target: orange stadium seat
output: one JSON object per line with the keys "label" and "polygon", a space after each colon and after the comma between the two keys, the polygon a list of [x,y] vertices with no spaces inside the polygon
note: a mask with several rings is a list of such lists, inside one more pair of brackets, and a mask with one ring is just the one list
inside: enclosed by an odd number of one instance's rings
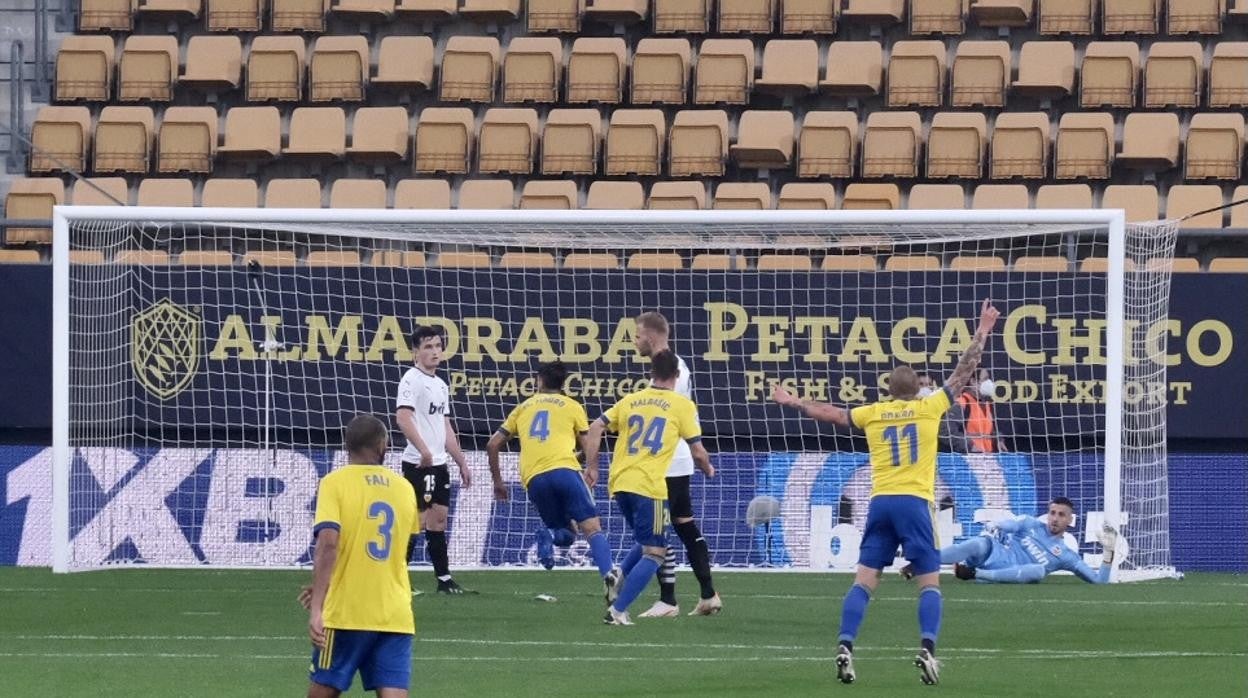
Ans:
{"label": "orange stadium seat", "polygon": [[1116,152],[1116,127],[1113,114],[1105,112],[1092,113],[1066,113],[1060,118],[1055,147],[1055,179],[1109,179]]}
{"label": "orange stadium seat", "polygon": [[901,208],[900,201],[900,190],[896,184],[875,184],[857,182],[849,184],[846,188],[842,204],[842,210],[896,210]]}
{"label": "orange stadium seat", "polygon": [[983,166],[987,150],[987,120],[983,113],[940,112],[934,115],[928,139],[926,176],[933,179],[946,178],[966,178],[977,179],[983,176]]}
{"label": "orange stadium seat", "polygon": [[639,252],[629,256],[626,265],[627,269],[648,270],[679,270],[684,268],[684,261],[678,252],[653,252],[649,253]]}
{"label": "orange stadium seat", "polygon": [[776,253],[764,253],[759,255],[756,262],[756,268],[760,271],[811,271],[813,267],[813,262],[810,255],[786,252],[778,252]]}
{"label": "orange stadium seat", "polygon": [[664,153],[667,130],[664,113],[657,109],[618,109],[612,113],[606,141],[605,175],[659,175]]}
{"label": "orange stadium seat", "polygon": [[237,179],[220,178],[206,180],[201,193],[201,206],[208,207],[222,207],[251,208],[258,207],[260,203],[259,187],[256,181],[249,179]]}
{"label": "orange stadium seat", "polygon": [[174,22],[188,22],[199,17],[202,9],[201,0],[142,0],[135,11],[139,16]]}
{"label": "orange stadium seat", "polygon": [[[527,28],[529,33],[534,34],[548,32],[568,33],[573,34],[581,30],[581,20],[585,7],[585,0],[527,0]],[[456,0],[449,0],[453,8]]]}
{"label": "orange stadium seat", "polygon": [[167,266],[170,262],[170,256],[168,252],[164,250],[120,250],[114,255],[113,262],[117,264],[128,264],[150,266]]}
{"label": "orange stadium seat", "polygon": [[194,186],[190,179],[161,179],[150,178],[141,180],[137,190],[136,205],[143,206],[190,207],[195,205],[194,198]]}
{"label": "orange stadium seat", "polygon": [[377,74],[371,79],[371,85],[385,89],[404,90],[420,89],[427,90],[433,86],[434,64],[434,46],[431,36],[400,36],[392,35],[381,39],[378,52]]}
{"label": "orange stadium seat", "polygon": [[940,258],[926,255],[903,255],[895,254],[886,259],[884,265],[884,271],[893,271],[897,272],[908,271],[940,271]]}
{"label": "orange stadium seat", "polygon": [[147,101],[169,102],[173,97],[173,90],[179,76],[179,48],[177,38],[173,36],[143,36],[133,35],[126,38],[118,64],[118,102]]}
{"label": "orange stadium seat", "polygon": [[[398,17],[418,22],[429,23],[446,21],[456,16],[458,9],[458,0],[398,0],[395,10]],[[537,4],[534,0],[530,0],[531,4]]]}
{"label": "orange stadium seat", "polygon": [[448,181],[443,179],[403,179],[396,184],[394,195],[394,209],[451,209],[451,189]]}
{"label": "orange stadium seat", "polygon": [[242,260],[243,265],[250,265],[254,263],[267,267],[289,267],[297,265],[298,261],[295,250],[285,250],[273,249],[271,250],[250,250],[244,253]]}
{"label": "orange stadium seat", "polygon": [[866,97],[880,94],[883,83],[883,46],[877,41],[835,41],[830,43],[825,78],[819,82],[820,91],[827,94],[854,97]]}
{"label": "orange stadium seat", "polygon": [[1148,58],[1144,68],[1144,106],[1150,108],[1162,108],[1167,106],[1188,107],[1197,107],[1203,94],[1204,68],[1204,48],[1200,42],[1155,42],[1150,46]]}
{"label": "orange stadium seat", "polygon": [[1097,7],[1096,0],[1040,0],[1038,11],[1039,18],[1038,32],[1043,35],[1073,34],[1078,35],[1089,35],[1093,33]]}
{"label": "orange stadium seat", "polygon": [[695,73],[694,100],[695,104],[713,104],[717,103],[746,104],[754,85],[754,69],[755,53],[753,43],[748,39],[708,39],[701,44]]}
{"label": "orange stadium seat", "polygon": [[919,154],[923,146],[922,119],[918,112],[890,112],[878,111],[870,114],[867,119],[862,148],[862,176],[866,178],[917,177],[919,172]]}
{"label": "orange stadium seat", "polygon": [[309,252],[305,261],[308,266],[327,267],[343,267],[358,266],[360,262],[360,252],[355,250],[314,250]]}
{"label": "orange stadium seat", "polygon": [[100,174],[117,172],[141,174],[149,171],[155,143],[154,113],[150,107],[107,106],[101,112],[94,136],[93,161],[93,171]]}
{"label": "orange stadium seat", "polygon": [[662,103],[679,105],[686,102],[690,75],[691,49],[688,39],[646,38],[638,42],[633,59],[630,101],[634,104],[647,104]]}
{"label": "orange stadium seat", "polygon": [[1100,208],[1109,209],[1124,209],[1127,222],[1141,222],[1159,219],[1159,194],[1157,188],[1151,185],[1111,185],[1105,188]]}
{"label": "orange stadium seat", "polygon": [[341,178],[334,181],[330,188],[329,201],[329,207],[334,209],[355,208],[384,209],[387,205],[387,188],[385,182],[377,179],[359,179]]}
{"label": "orange stadium seat", "polygon": [[87,156],[91,149],[92,125],[91,113],[86,106],[44,106],[39,109],[31,129],[30,139],[33,145],[30,156],[28,168],[29,173],[42,173],[71,170],[82,171],[86,169]]}
{"label": "orange stadium seat", "polygon": [[1031,24],[1034,6],[1033,0],[976,0],[972,5],[970,11],[971,15],[979,26],[986,27],[1025,27]]}
{"label": "orange stadium seat", "polygon": [[1065,272],[1071,270],[1071,264],[1066,258],[1058,256],[1022,256],[1014,259],[1013,268],[1016,272],[1031,273],[1042,273]]}
{"label": "orange stadium seat", "polygon": [[1064,41],[1030,41],[1024,43],[1019,53],[1018,79],[1013,82],[1011,89],[1017,94],[1044,99],[1052,99],[1063,98],[1074,93],[1076,68],[1074,43]]}
{"label": "orange stadium seat", "polygon": [[[5,200],[4,217],[10,219],[51,220],[54,206],[65,203],[65,187],[63,181],[58,178],[18,178],[13,181]],[[4,244],[9,245],[27,243],[45,244],[52,242],[52,232],[50,227],[10,227],[5,231]]]}
{"label": "orange stadium seat", "polygon": [[[556,267],[554,255],[548,252],[531,252],[509,251],[503,253],[499,260],[498,266],[502,268],[519,269],[552,269]],[[538,206],[534,208],[546,208]],[[521,208],[525,208],[522,204]]]}
{"label": "orange stadium seat", "polygon": [[1086,184],[1064,184],[1062,185],[1044,185],[1039,188],[1036,195],[1035,204],[1035,209],[1094,209],[1092,188]]}
{"label": "orange stadium seat", "polygon": [[888,66],[887,103],[889,107],[923,106],[936,107],[941,105],[944,91],[946,66],[946,50],[943,42],[932,40],[922,41],[898,41],[893,46]]}
{"label": "orange stadium seat", "polygon": [[743,33],[772,34],[777,1],[773,0],[719,0],[718,7],[717,29],[719,33]]}
{"label": "orange stadium seat", "polygon": [[763,210],[772,208],[772,194],[769,186],[764,183],[750,183],[722,182],[715,187],[712,209],[736,209]]}
{"label": "orange stadium seat", "polygon": [[847,178],[852,176],[858,153],[858,133],[859,125],[857,113],[849,111],[808,111],[804,117],[798,141],[797,177],[822,177]]}
{"label": "orange stadium seat", "polygon": [[253,39],[247,63],[247,76],[246,99],[251,102],[270,101],[296,102],[302,98],[305,60],[305,43],[301,36],[258,36]]}
{"label": "orange stadium seat", "polygon": [[493,103],[499,69],[500,45],[497,38],[460,35],[454,35],[449,38],[443,51],[439,99],[444,102],[470,102]]}
{"label": "orange stadium seat", "polygon": [[185,70],[179,80],[180,86],[194,90],[210,93],[231,91],[237,89],[242,83],[242,43],[238,36],[192,36],[187,44],[187,49]]}
{"label": "orange stadium seat", "polygon": [[384,22],[392,19],[395,12],[395,0],[337,0],[329,7],[332,14],[345,20],[359,22]]}
{"label": "orange stadium seat", "polygon": [[900,23],[905,15],[905,0],[846,0],[842,14],[842,19],[847,22],[881,26]]}
{"label": "orange stadium seat", "polygon": [[347,101],[354,102],[363,101],[369,78],[370,50],[368,40],[365,36],[321,36],[315,42],[309,65],[309,102]]}
{"label": "orange stadium seat", "polygon": [[1130,41],[1113,42],[1093,41],[1086,49],[1081,69],[1080,106],[1087,109],[1106,107],[1129,108],[1135,106],[1139,80],[1140,53],[1138,44]]}
{"label": "orange stadium seat", "polygon": [[502,24],[516,21],[521,13],[521,0],[463,0],[459,10],[459,15],[467,20],[483,24]]}
{"label": "orange stadium seat", "polygon": [[1127,34],[1153,35],[1157,33],[1161,11],[1162,0],[1102,0],[1102,17],[1101,32],[1106,35]]}
{"label": "orange stadium seat", "polygon": [[264,106],[262,107],[235,107],[228,110],[225,117],[224,142],[217,152],[224,159],[251,160],[269,160],[277,157],[281,150],[281,114],[276,107]]}
{"label": "orange stadium seat", "polygon": [[1001,107],[1005,105],[1006,92],[1012,75],[1012,60],[1010,44],[1006,41],[962,41],[958,44],[950,75],[950,105],[954,107]]}
{"label": "orange stadium seat", "polygon": [[783,0],[780,7],[780,34],[823,34],[832,35],[836,33],[841,4],[832,0]]}
{"label": "orange stadium seat", "polygon": [[293,178],[289,179],[271,179],[265,188],[264,207],[269,208],[320,208],[322,204],[322,194],[319,180],[311,178]]}
{"label": "orange stadium seat", "polygon": [[1171,169],[1178,166],[1181,146],[1179,115],[1172,113],[1132,113],[1127,116],[1123,127],[1122,150],[1118,156],[1118,162],[1127,168],[1154,171]]}
{"label": "orange stadium seat", "polygon": [[927,0],[923,2],[912,2],[910,9],[910,35],[917,36],[934,34],[961,35],[965,30],[965,19],[969,10],[970,0]]}
{"label": "orange stadium seat", "polygon": [[1209,264],[1208,271],[1215,273],[1248,273],[1248,258],[1236,258],[1224,257],[1212,259]]}
{"label": "orange stadium seat", "polygon": [[503,179],[470,179],[464,181],[460,187],[457,209],[513,209],[515,205],[515,194],[511,181]]}
{"label": "orange stadium seat", "polygon": [[955,184],[918,184],[910,188],[908,199],[907,208],[912,209],[939,210],[958,210],[966,208],[965,193],[961,185]]}
{"label": "orange stadium seat", "polygon": [[205,30],[217,32],[256,32],[261,31],[266,0],[206,0],[205,21]]}
{"label": "orange stadium seat", "polygon": [[590,184],[586,195],[585,209],[610,210],[620,209],[637,210],[645,208],[645,194],[641,184],[634,181],[595,181]]}
{"label": "orange stadium seat", "polygon": [[750,110],[742,113],[739,120],[737,142],[730,149],[733,159],[741,169],[786,169],[791,166],[794,148],[795,119],[792,111],[778,110],[772,111]]}
{"label": "orange stadium seat", "polygon": [[996,272],[1005,271],[1006,266],[1004,259],[994,256],[963,255],[954,257],[949,264],[949,270],[954,271],[977,272]]}
{"label": "orange stadium seat", "polygon": [[444,172],[454,174],[465,174],[469,172],[472,152],[476,134],[474,112],[467,108],[426,107],[419,115],[414,136],[414,171],[418,173],[429,173]]}
{"label": "orange stadium seat", "polygon": [[69,203],[79,206],[97,206],[130,205],[129,192],[126,180],[121,177],[90,177],[75,180]]}
{"label": "orange stadium seat", "polygon": [[405,107],[363,107],[355,111],[351,133],[351,144],[345,151],[349,158],[362,162],[381,163],[393,163],[406,159],[409,146],[409,116]]}
{"label": "orange stadium seat", "polygon": [[823,258],[819,268],[825,271],[856,272],[877,272],[877,261],[874,256],[858,254],[827,254]]}
{"label": "orange stadium seat", "polygon": [[338,107],[298,107],[291,114],[287,147],[281,152],[285,158],[295,157],[304,160],[337,160],[344,156],[346,149],[346,118],[344,110]]}
{"label": "orange stadium seat", "polygon": [[1206,113],[1193,115],[1187,134],[1187,142],[1185,150],[1185,180],[1209,179],[1240,180],[1244,155],[1245,125],[1244,115],[1237,113],[1217,114]]}
{"label": "orange stadium seat", "polygon": [[1167,219],[1180,219],[1179,228],[1223,228],[1223,210],[1208,211],[1223,206],[1224,202],[1221,186],[1216,185],[1174,185],[1167,191],[1166,215]]}
{"label": "orange stadium seat", "polygon": [[541,172],[546,175],[567,173],[580,174],[593,174],[597,172],[597,166],[602,140],[602,117],[596,109],[553,109],[548,114],[541,142]]}
{"label": "orange stadium seat", "polygon": [[670,177],[700,176],[721,176],[724,172],[724,165],[728,154],[729,122],[727,113],[722,110],[683,110],[676,113],[670,131],[668,157],[668,169]]}
{"label": "orange stadium seat", "polygon": [[503,101],[510,103],[532,102],[541,103],[557,102],[562,79],[563,51],[560,39],[553,37],[517,37],[509,43],[503,62]]}
{"label": "orange stadium seat", "polygon": [[62,41],[56,56],[55,75],[55,100],[59,102],[86,101],[99,102],[108,101],[111,95],[115,55],[115,46],[112,37],[102,36],[68,36]]}
{"label": "orange stadium seat", "polygon": [[566,102],[571,103],[584,103],[597,102],[607,104],[621,103],[628,62],[628,50],[623,38],[582,38],[576,39],[573,43],[567,69],[567,87]]}
{"label": "orange stadium seat", "polygon": [[1043,179],[1047,173],[1047,164],[1050,145],[1050,123],[1048,114],[1041,112],[1005,112],[998,115],[994,127],[991,143],[990,179],[1007,179],[1017,177],[1032,179]]}
{"label": "orange stadium seat", "polygon": [[78,15],[78,31],[86,32],[106,30],[116,32],[129,32],[133,27],[133,15],[137,5],[136,0],[81,0],[80,9]]}
{"label": "orange stadium seat", "polygon": [[563,267],[569,269],[617,269],[620,263],[618,258],[614,253],[592,252],[570,252],[563,258]]}
{"label": "orange stadium seat", "polygon": [[766,43],[763,54],[762,77],[753,84],[756,91],[787,96],[807,95],[815,91],[819,83],[819,46],[814,40],[804,39],[773,39]]}
{"label": "orange stadium seat", "polygon": [[330,0],[271,0],[271,30],[275,32],[301,31],[311,33],[318,33],[325,31],[325,17],[329,9]]}
{"label": "orange stadium seat", "polygon": [[570,180],[529,181],[525,184],[521,194],[519,209],[574,209],[579,208],[579,193],[576,183]]}
{"label": "orange stadium seat", "polygon": [[534,108],[490,108],[485,112],[478,136],[477,174],[509,173],[514,174],[528,174],[532,172],[538,144],[538,114]]}
{"label": "orange stadium seat", "polygon": [[1208,106],[1214,108],[1248,106],[1248,42],[1237,42],[1223,41],[1215,44],[1209,67],[1208,81],[1209,85]]}
{"label": "orange stadium seat", "polygon": [[794,183],[786,183],[781,187],[777,203],[777,209],[830,210],[837,208],[836,191],[832,184],[824,183]]}
{"label": "orange stadium seat", "polygon": [[711,0],[666,0],[655,3],[653,25],[655,34],[683,33],[696,34],[704,34],[709,31],[712,6]]}
{"label": "orange stadium seat", "polygon": [[633,24],[641,22],[647,18],[649,6],[648,0],[594,0],[585,6],[584,15],[585,21],[592,21],[610,24]]}
{"label": "orange stadium seat", "polygon": [[1027,186],[1022,184],[980,184],[975,188],[972,198],[971,209],[1025,209],[1030,208],[1030,195]]}
{"label": "orange stadium seat", "polygon": [[706,208],[706,186],[703,182],[684,181],[680,182],[657,182],[652,185],[646,208],[651,209],[678,210],[697,210]]}
{"label": "orange stadium seat", "polygon": [[218,116],[215,107],[204,106],[200,107],[170,107],[166,110],[159,130],[156,163],[156,172],[163,173],[190,172],[195,173],[211,173],[218,143]]}

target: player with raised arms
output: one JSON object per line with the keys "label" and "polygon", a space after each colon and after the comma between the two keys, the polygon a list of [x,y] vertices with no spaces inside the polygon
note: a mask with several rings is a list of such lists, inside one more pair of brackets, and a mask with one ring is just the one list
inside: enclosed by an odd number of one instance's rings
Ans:
{"label": "player with raised arms", "polygon": [[521,481],[544,524],[536,531],[536,545],[539,562],[548,570],[554,566],[554,546],[568,547],[575,541],[575,535],[568,523],[574,521],[588,542],[592,559],[610,592],[616,582],[612,569],[612,554],[606,534],[602,532],[594,501],[583,477],[576,451],[588,428],[586,412],[580,402],[561,393],[569,372],[564,364],[557,360],[540,366],[537,372],[538,392],[515,407],[489,441],[486,447],[496,501],[507,501],[509,492],[501,474],[500,449],[515,436],[521,441],[519,468]]}
{"label": "player with raised arms", "polygon": [[615,599],[608,606],[603,622],[613,625],[633,625],[628,613],[628,606],[640,595],[663,561],[667,545],[665,531],[668,519],[666,475],[677,445],[682,440],[689,444],[695,465],[710,477],[714,472],[707,452],[701,441],[701,430],[694,402],[675,391],[679,363],[673,351],[665,350],[651,356],[651,386],[621,399],[592,424],[585,445],[586,479],[592,488],[598,478],[598,455],[604,433],[608,430],[618,433],[610,470],[609,489],[634,536],[635,543],[621,565],[625,577]]}
{"label": "player with raised arms", "polygon": [[[430,326],[418,326],[411,336],[416,365],[407,371],[399,383],[397,394],[396,421],[408,443],[402,455],[402,474],[414,487],[425,534],[427,556],[433,567],[438,593],[463,594],[467,592],[455,582],[450,572],[446,532],[451,493],[448,462],[452,460],[458,465],[463,488],[471,486],[471,475],[450,417],[449,386],[435,373],[442,359],[443,341],[440,333]],[[415,545],[408,549],[409,561]]]}
{"label": "player with raised arms", "polygon": [[853,644],[883,569],[891,563],[900,543],[920,586],[918,606],[921,646],[914,662],[925,684],[937,684],[939,665],[934,652],[942,615],[942,599],[939,587],[940,556],[935,536],[934,496],[940,420],[978,366],[987,339],[1001,313],[987,299],[983,302],[978,327],[945,386],[926,398],[918,399],[918,376],[910,366],[897,366],[889,375],[890,399],[850,409],[798,398],[777,385],[771,397],[780,405],[797,408],[812,419],[858,429],[866,435],[871,469],[872,491],[855,580],[843,602],[836,663],[839,681],[852,684],[856,677],[853,662]]}
{"label": "player with raised arms", "polygon": [[309,612],[308,631],[313,647],[308,698],[335,697],[348,690],[358,670],[364,689],[384,698],[407,697],[410,680],[414,627],[409,580],[404,552],[410,538],[420,532],[413,486],[383,465],[389,434],[384,422],[371,415],[359,415],[348,424],[344,438],[349,464],[326,475],[318,486],[313,534],[315,539],[312,587],[302,599]]}

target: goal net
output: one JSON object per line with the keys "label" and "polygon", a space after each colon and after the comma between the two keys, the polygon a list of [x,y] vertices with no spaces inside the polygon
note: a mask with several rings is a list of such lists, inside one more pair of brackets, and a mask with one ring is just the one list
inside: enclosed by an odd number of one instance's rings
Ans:
{"label": "goal net", "polygon": [[[853,407],[885,397],[891,367],[908,363],[940,386],[969,340],[981,300],[991,298],[1004,314],[964,402],[977,401],[994,423],[991,437],[965,430],[972,405],[955,405],[943,429],[936,490],[940,539],[948,544],[1007,514],[1039,515],[1055,495],[1072,498],[1079,518],[1067,543],[1099,565],[1098,529],[1106,518],[1122,527],[1116,579],[1170,575],[1166,466],[1166,323],[1174,224],[1123,225],[1120,211],[325,211],[61,207],[55,219],[55,470],[53,532],[56,570],[87,570],[111,565],[285,567],[309,564],[314,496],[319,478],[343,462],[342,427],[357,412],[383,415],[394,429],[390,465],[396,468],[403,441],[393,422],[397,383],[414,359],[408,338],[418,323],[439,328],[447,347],[439,372],[451,387],[450,409],[476,482],[463,488],[454,469],[449,543],[453,568],[533,565],[537,518],[517,480],[515,443],[503,462],[511,500],[494,502],[483,447],[509,409],[533,392],[536,365],[559,357],[572,369],[567,389],[594,418],[616,399],[646,384],[647,365],[632,346],[637,314],[658,309],[672,322],[672,347],[688,364],[717,477],[693,479],[695,513],[719,568],[853,569],[871,482],[863,439],[782,410],[767,398],[777,383],[805,397]],[[596,496],[615,550],[626,545],[624,526],[600,484]],[[589,564],[583,543],[558,553],[561,568]],[[756,498],[773,498],[775,506],[749,506]]]}

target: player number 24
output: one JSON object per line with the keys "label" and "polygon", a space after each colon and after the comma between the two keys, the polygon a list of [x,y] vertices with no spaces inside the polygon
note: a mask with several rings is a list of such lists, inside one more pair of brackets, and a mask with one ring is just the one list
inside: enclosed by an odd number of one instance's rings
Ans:
{"label": "player number 24", "polygon": [[638,440],[641,446],[649,449],[652,455],[657,455],[662,448],[663,435],[666,425],[666,419],[662,417],[655,417],[647,425],[643,417],[639,415],[631,415],[628,421],[628,454],[633,455],[639,453]]}
{"label": "player number 24", "polygon": [[917,426],[914,422],[898,426],[894,425],[883,429],[883,439],[888,442],[891,448],[892,460],[891,466],[896,467],[901,465],[901,440],[906,440],[909,448],[909,464],[913,465],[918,459],[918,449]]}
{"label": "player number 24", "polygon": [[368,519],[380,519],[378,526],[378,534],[382,540],[380,546],[374,539],[366,544],[366,552],[372,558],[379,561],[384,561],[388,559],[392,541],[391,531],[394,523],[394,511],[388,503],[381,501],[375,501],[368,507]]}

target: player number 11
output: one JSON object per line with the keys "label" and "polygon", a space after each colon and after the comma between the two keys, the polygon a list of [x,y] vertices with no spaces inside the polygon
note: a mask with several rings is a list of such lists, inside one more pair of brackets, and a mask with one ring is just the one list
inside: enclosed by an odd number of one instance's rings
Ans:
{"label": "player number 11", "polygon": [[909,446],[909,464],[913,465],[918,459],[918,449],[917,426],[914,422],[899,426],[895,425],[884,428],[883,437],[890,445],[892,457],[892,466],[897,467],[901,465],[901,440],[905,439]]}

